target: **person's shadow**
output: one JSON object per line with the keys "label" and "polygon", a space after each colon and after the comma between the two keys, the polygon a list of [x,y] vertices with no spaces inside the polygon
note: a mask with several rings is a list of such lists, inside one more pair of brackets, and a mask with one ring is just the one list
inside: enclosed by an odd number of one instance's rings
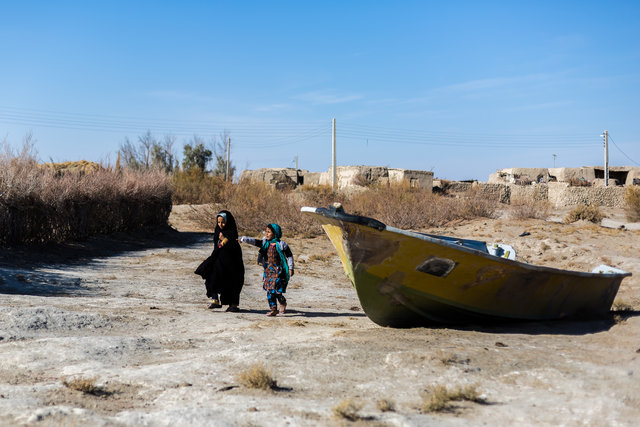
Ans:
{"label": "person's shadow", "polygon": [[[284,314],[279,314],[274,317],[291,318],[324,318],[357,317],[367,317],[363,312],[352,311],[344,312],[332,312],[312,311],[308,311],[296,309],[287,309]],[[267,309],[249,309],[240,307],[238,313],[259,314],[266,317]],[[225,312],[225,310],[210,310],[213,312]]]}

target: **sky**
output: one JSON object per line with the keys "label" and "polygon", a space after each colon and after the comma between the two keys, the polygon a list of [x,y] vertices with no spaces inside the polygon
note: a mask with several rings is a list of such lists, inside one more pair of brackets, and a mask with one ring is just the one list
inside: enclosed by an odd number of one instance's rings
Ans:
{"label": "sky", "polygon": [[120,146],[149,132],[159,140],[172,136],[177,157],[196,136],[212,147],[226,135],[230,138],[230,157],[237,170],[294,166],[311,171],[328,171],[332,161],[332,122],[335,118],[337,166],[362,165],[433,171],[436,178],[486,181],[495,170],[512,167],[562,167],[603,166],[604,157],[603,131],[609,131],[609,166],[640,166],[640,1],[373,1],[90,1],[0,1],[0,140],[17,150],[30,135],[41,162],[85,160],[114,163]]}

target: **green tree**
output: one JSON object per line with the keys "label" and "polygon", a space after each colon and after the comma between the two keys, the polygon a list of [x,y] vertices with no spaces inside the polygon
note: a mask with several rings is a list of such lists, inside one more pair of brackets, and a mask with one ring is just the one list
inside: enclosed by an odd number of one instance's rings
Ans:
{"label": "green tree", "polygon": [[194,168],[197,168],[204,172],[208,163],[211,161],[213,155],[212,151],[206,148],[202,139],[195,135],[190,143],[184,145],[184,152],[183,150],[184,158],[182,164],[184,170],[188,171]]}

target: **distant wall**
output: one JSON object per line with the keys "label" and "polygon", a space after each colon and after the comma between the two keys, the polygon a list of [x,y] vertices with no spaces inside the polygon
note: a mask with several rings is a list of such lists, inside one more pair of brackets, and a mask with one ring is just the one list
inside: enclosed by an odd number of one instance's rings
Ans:
{"label": "distant wall", "polygon": [[610,207],[625,207],[625,199],[626,187],[574,187],[570,186],[566,183],[549,183],[548,199],[551,204],[556,207],[567,207],[582,204],[603,206]]}
{"label": "distant wall", "polygon": [[[522,184],[532,182],[544,183],[547,182],[570,182],[574,180],[596,184],[600,180],[604,181],[604,169],[601,167],[592,166],[590,167],[568,168],[511,168],[501,169],[489,176],[488,182],[505,184],[514,183]],[[618,166],[611,166],[609,170],[610,185],[640,185],[640,167]]]}
{"label": "distant wall", "polygon": [[585,187],[571,186],[567,183],[559,182],[552,182],[545,184],[536,183],[528,185],[506,184],[490,184],[475,182],[448,182],[441,189],[447,194],[461,197],[467,195],[469,191],[473,190],[486,199],[508,204],[515,200],[548,200],[555,208],[575,206],[580,204],[613,207],[624,207],[626,188],[621,186],[595,186]]}
{"label": "distant wall", "polygon": [[[409,182],[413,187],[432,189],[433,185],[433,172],[427,171],[408,170],[374,166],[338,166],[336,170],[337,187],[341,189],[360,185],[394,183],[405,181]],[[304,170],[298,170],[290,168],[282,168],[278,169],[244,170],[241,175],[241,180],[249,180],[263,182],[280,188],[287,187],[294,187],[298,185],[332,185],[332,171],[322,172],[311,172]]]}
{"label": "distant wall", "polygon": [[448,182],[441,187],[442,191],[447,194],[455,196],[463,196],[472,190],[476,191],[478,195],[489,200],[504,203],[510,203],[511,191],[512,186],[504,184],[491,184],[475,182],[454,182]]}

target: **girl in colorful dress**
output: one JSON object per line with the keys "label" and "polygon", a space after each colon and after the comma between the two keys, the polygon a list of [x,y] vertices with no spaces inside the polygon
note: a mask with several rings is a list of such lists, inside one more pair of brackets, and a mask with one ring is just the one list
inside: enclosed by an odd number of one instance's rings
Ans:
{"label": "girl in colorful dress", "polygon": [[238,242],[238,234],[235,219],[229,211],[223,210],[217,214],[214,235],[214,248],[211,255],[194,272],[205,279],[206,295],[210,298],[209,309],[219,308],[223,305],[228,305],[227,312],[238,312],[239,298],[244,282],[244,267],[241,248]]}
{"label": "girl in colorful dress", "polygon": [[[243,243],[251,244],[260,248],[258,258],[258,263],[262,265],[264,269],[263,280],[263,288],[267,293],[267,300],[270,310],[266,316],[274,316],[285,313],[287,302],[284,296],[289,279],[294,275],[294,262],[292,253],[287,243],[281,240],[282,234],[281,228],[278,224],[272,223],[266,227],[265,236],[261,241],[257,239],[242,236],[239,240]],[[280,304],[279,310],[278,303]]]}

